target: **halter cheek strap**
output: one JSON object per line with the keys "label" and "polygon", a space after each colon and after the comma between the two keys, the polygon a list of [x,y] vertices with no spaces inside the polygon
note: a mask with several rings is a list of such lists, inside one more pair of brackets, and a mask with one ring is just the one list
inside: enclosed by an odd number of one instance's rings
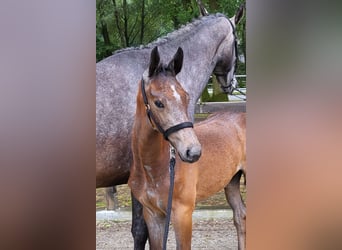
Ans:
{"label": "halter cheek strap", "polygon": [[236,30],[233,24],[229,18],[228,19],[228,20],[231,26],[233,31],[234,41],[235,58],[234,72],[233,74],[235,77],[236,73],[238,64],[238,48],[237,39]]}
{"label": "halter cheek strap", "polygon": [[[233,76],[234,76],[231,80],[228,86],[221,86],[222,89],[225,93],[232,94],[234,90],[238,91],[240,94],[245,95],[247,95],[246,94],[242,92],[236,87],[235,87],[233,83],[235,79],[236,71],[237,73],[238,63],[238,48],[237,39],[236,30],[233,24],[229,18],[228,19],[233,31],[234,41],[235,58],[235,62]],[[220,72],[215,72],[216,75],[220,76],[224,76],[227,75]],[[246,100],[246,98],[243,98],[243,100]],[[231,89],[230,90],[230,91],[227,90]]]}
{"label": "halter cheek strap", "polygon": [[164,139],[168,141],[168,137],[173,133],[185,128],[193,128],[193,123],[191,122],[184,122],[171,127],[165,130],[160,125],[155,118],[148,102],[148,101],[145,90],[145,83],[143,79],[141,81],[141,89],[142,95],[146,110],[146,113],[153,128],[155,126],[152,124],[156,124],[155,125],[161,134],[163,134]]}

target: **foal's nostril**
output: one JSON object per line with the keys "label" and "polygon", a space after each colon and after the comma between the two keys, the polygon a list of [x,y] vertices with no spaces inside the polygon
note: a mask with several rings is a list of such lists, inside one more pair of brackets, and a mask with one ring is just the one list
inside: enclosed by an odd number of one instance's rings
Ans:
{"label": "foal's nostril", "polygon": [[190,160],[191,162],[195,162],[200,158],[201,154],[201,149],[195,148],[191,148],[186,150],[186,155],[189,161]]}

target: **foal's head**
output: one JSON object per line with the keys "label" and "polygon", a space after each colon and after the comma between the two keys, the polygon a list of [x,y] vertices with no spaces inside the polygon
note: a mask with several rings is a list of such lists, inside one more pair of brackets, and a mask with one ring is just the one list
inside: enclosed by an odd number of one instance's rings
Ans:
{"label": "foal's head", "polygon": [[158,49],[156,46],[151,53],[151,57],[148,71],[148,75],[143,78],[141,86],[141,90],[147,111],[152,127],[162,133],[165,139],[169,141],[174,146],[182,160],[188,162],[194,162],[198,160],[201,154],[201,146],[194,132],[192,123],[191,123],[187,113],[189,98],[188,93],[182,88],[181,84],[177,81],[176,76],[181,70],[183,61],[183,50],[179,48],[171,61],[166,65],[160,63],[160,58]]}

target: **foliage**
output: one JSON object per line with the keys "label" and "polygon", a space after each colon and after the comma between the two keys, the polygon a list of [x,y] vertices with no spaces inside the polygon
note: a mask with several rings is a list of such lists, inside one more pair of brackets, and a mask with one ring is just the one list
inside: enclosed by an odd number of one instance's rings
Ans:
{"label": "foliage", "polygon": [[[99,61],[106,57],[110,56],[115,50],[122,48],[136,46],[149,43],[189,22],[193,19],[199,17],[199,10],[195,0],[172,0],[168,1],[164,0],[96,0],[97,9],[96,14],[96,41],[97,45],[96,54],[96,60]],[[231,18],[242,2],[242,0],[202,0],[204,5],[210,13],[222,12]],[[245,37],[244,33],[245,27],[245,19],[241,23],[237,28],[237,32],[241,42],[240,47],[243,47],[240,52],[245,54]],[[245,65],[240,63],[238,69],[238,74],[245,74]]]}
{"label": "foliage", "polygon": [[[172,0],[168,1],[164,0],[97,0],[96,3],[97,8],[96,15],[96,60],[99,61],[109,56],[115,51],[121,48],[136,46],[143,44],[147,44],[155,40],[159,37],[163,36],[196,18],[199,16],[199,9],[196,0]],[[243,0],[202,0],[203,5],[205,6],[209,13],[215,13],[220,12],[230,17],[234,16],[236,12]],[[243,54],[246,59],[246,38],[245,31],[246,21],[244,17],[236,27],[237,36],[239,40],[238,50],[240,55]],[[227,96],[215,90],[211,98],[206,87],[202,96],[202,101],[227,101]],[[242,75],[246,74],[246,63],[238,62],[237,74]]]}

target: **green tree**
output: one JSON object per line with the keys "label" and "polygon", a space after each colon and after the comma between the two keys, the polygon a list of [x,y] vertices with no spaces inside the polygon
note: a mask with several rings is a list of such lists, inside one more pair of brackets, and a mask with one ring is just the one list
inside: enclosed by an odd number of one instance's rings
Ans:
{"label": "green tree", "polygon": [[[97,61],[109,56],[117,49],[149,43],[162,36],[178,28],[184,24],[199,16],[199,9],[196,0],[172,0],[168,1],[164,0],[96,0],[97,9],[96,14],[96,40],[97,44],[96,49],[96,57]],[[234,15],[236,11],[242,2],[241,0],[202,0],[203,5],[206,7],[209,13],[213,13],[220,12],[230,17]],[[243,19],[237,27],[237,32],[240,42],[239,51],[244,54],[246,59],[245,40],[245,19]],[[245,64],[239,63],[237,74],[245,74]]]}

